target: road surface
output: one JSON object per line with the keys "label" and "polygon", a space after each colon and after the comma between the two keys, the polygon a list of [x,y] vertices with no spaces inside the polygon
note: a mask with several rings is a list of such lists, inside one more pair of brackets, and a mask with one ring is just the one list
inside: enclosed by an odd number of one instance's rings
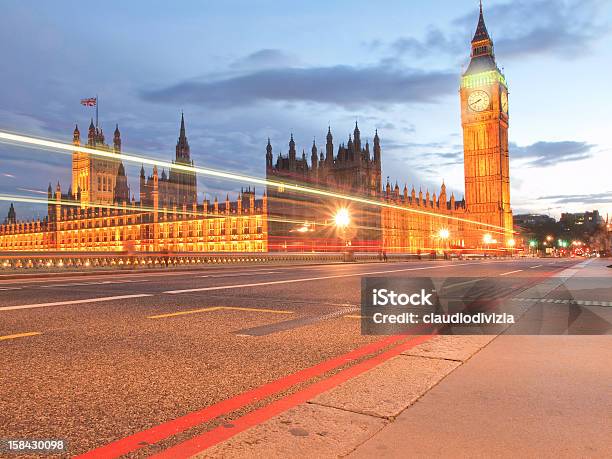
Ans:
{"label": "road surface", "polygon": [[[390,263],[283,266],[214,267],[190,271],[119,273],[113,276],[94,274],[85,277],[31,278],[24,280],[0,280],[0,360],[2,364],[0,408],[0,438],[59,438],[68,440],[70,454],[82,453],[193,412],[382,339],[360,334],[359,309],[361,276],[513,277],[527,286],[576,266],[583,260],[560,259],[519,259],[513,260],[441,261]],[[143,457],[242,415],[253,406],[232,411],[151,446],[143,445],[130,457]]]}

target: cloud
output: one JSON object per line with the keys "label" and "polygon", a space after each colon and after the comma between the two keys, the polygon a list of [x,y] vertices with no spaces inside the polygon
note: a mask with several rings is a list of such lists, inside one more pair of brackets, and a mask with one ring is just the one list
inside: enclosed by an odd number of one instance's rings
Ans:
{"label": "cloud", "polygon": [[[604,25],[595,18],[604,17],[599,11],[608,6],[601,0],[518,0],[485,7],[485,20],[494,41],[497,54],[502,55],[504,59],[521,58],[529,56],[547,54],[559,56],[565,59],[576,59],[587,55],[595,42],[610,31],[609,27]],[[452,21],[453,30],[447,34],[437,27],[429,26],[424,38],[402,37],[388,44],[388,51],[395,56],[408,56],[416,58],[423,58],[433,54],[443,54],[456,58],[462,58],[466,51],[467,39],[475,32],[477,12],[473,11]],[[378,39],[370,43],[370,47],[377,48],[384,46]]]}
{"label": "cloud", "polygon": [[585,204],[612,204],[612,191],[609,191],[601,193],[584,194],[562,195],[557,195],[543,196],[537,199],[551,201],[557,204],[570,204],[574,203]]}
{"label": "cloud", "polygon": [[553,165],[564,162],[578,161],[590,158],[592,155],[592,149],[596,146],[585,142],[573,141],[566,141],[552,142],[541,141],[522,147],[514,143],[510,143],[510,159],[528,159],[527,166],[532,167],[544,167]]}
{"label": "cloud", "polygon": [[408,54],[412,56],[421,58],[431,54],[440,52],[445,53],[458,54],[465,51],[465,45],[458,40],[449,38],[437,27],[429,26],[428,30],[424,39],[420,40],[413,37],[402,37],[391,43],[390,48],[398,55],[404,55]]}
{"label": "cloud", "polygon": [[297,64],[298,60],[293,56],[281,50],[275,49],[262,49],[237,60],[230,64],[230,68],[241,69],[257,69],[273,67],[273,68],[284,67],[289,67]]}
{"label": "cloud", "polygon": [[186,81],[163,89],[143,92],[142,97],[147,101],[176,104],[203,104],[216,107],[233,107],[268,101],[285,102],[311,102],[336,105],[348,108],[354,108],[367,104],[376,105],[406,103],[431,103],[446,95],[454,94],[456,87],[456,74],[450,72],[392,68],[382,65],[366,67],[357,67],[345,65],[327,67],[293,68],[288,67],[255,71],[240,75],[214,80]]}

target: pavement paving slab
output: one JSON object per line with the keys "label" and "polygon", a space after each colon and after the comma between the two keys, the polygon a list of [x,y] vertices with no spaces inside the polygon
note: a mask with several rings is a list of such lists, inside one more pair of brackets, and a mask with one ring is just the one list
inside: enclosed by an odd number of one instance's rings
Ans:
{"label": "pavement paving slab", "polygon": [[477,352],[496,338],[496,335],[464,335],[448,335],[436,337],[402,353],[403,355],[424,357],[428,358],[452,360],[456,361],[465,362]]}
{"label": "pavement paving slab", "polygon": [[348,454],[358,445],[362,443],[384,427],[388,421],[383,419],[313,404],[301,404],[259,425],[237,435],[227,441],[210,448],[194,457],[199,459],[208,458],[238,459],[249,458],[273,459],[278,458],[334,458]]}
{"label": "pavement paving slab", "polygon": [[339,386],[316,397],[310,402],[317,404],[388,419],[394,418],[457,367],[461,363],[455,361],[400,355],[389,360],[367,372],[344,383]]}

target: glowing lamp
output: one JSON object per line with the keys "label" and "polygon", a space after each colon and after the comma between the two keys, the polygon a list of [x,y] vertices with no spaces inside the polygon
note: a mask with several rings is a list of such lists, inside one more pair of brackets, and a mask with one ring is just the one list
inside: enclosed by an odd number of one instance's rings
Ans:
{"label": "glowing lamp", "polygon": [[342,208],[337,211],[337,212],[335,216],[335,222],[336,226],[341,227],[345,227],[349,225],[350,223],[350,216],[347,208]]}

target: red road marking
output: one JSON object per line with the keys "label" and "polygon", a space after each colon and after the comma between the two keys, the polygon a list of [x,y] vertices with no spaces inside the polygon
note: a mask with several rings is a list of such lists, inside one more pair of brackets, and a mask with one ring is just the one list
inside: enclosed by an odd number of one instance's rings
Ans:
{"label": "red road marking", "polygon": [[289,375],[200,410],[161,424],[92,450],[76,457],[89,459],[98,458],[103,459],[116,458],[128,453],[158,442],[215,418],[287,389],[293,386],[362,357],[368,355],[397,342],[406,339],[406,335],[396,335],[374,342],[345,354]]}
{"label": "red road marking", "polygon": [[263,422],[299,404],[303,403],[328,390],[376,366],[408,349],[413,347],[433,337],[435,335],[426,335],[414,338],[380,354],[342,371],[326,379],[309,386],[302,390],[272,403],[262,408],[247,414],[232,422],[230,427],[222,426],[196,436],[191,439],[150,457],[160,459],[188,458],[247,429]]}

